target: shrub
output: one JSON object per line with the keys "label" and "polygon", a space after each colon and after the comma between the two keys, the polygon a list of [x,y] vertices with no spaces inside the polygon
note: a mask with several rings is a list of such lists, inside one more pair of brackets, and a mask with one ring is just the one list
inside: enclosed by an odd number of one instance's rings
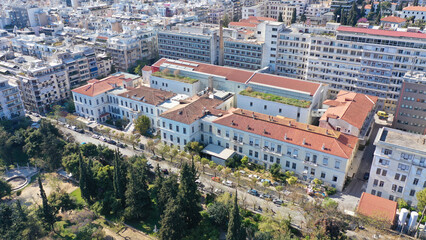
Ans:
{"label": "shrub", "polygon": [[328,196],[334,195],[337,191],[336,188],[332,187],[326,187],[326,192]]}

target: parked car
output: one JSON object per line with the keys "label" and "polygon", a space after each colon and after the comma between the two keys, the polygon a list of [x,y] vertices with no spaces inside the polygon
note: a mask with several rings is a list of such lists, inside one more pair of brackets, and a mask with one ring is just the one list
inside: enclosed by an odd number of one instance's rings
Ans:
{"label": "parked car", "polygon": [[271,200],[272,198],[272,196],[268,194],[264,194],[260,195],[260,198],[267,200]]}
{"label": "parked car", "polygon": [[116,141],[115,141],[111,139],[107,141],[109,144],[116,145]]}
{"label": "parked car", "polygon": [[369,172],[366,172],[363,177],[365,179],[363,180],[368,180],[369,178],[369,174],[370,176]]}
{"label": "parked car", "polygon": [[77,126],[71,126],[70,129],[75,131],[76,127]]}
{"label": "parked car", "polygon": [[212,181],[214,181],[220,183],[220,177],[212,177]]}
{"label": "parked car", "polygon": [[153,160],[159,160],[160,158],[156,155],[152,155],[151,158]]}
{"label": "parked car", "polygon": [[251,174],[247,177],[252,178],[260,179],[260,177],[256,175]]}
{"label": "parked car", "polygon": [[229,187],[233,187],[234,185],[232,181],[227,180],[225,181],[226,180],[222,181],[222,185],[223,184]]}
{"label": "parked car", "polygon": [[82,129],[76,128],[73,130],[79,133],[84,133],[84,130]]}
{"label": "parked car", "polygon": [[257,190],[253,189],[249,189],[251,190],[248,190],[248,193],[254,196],[259,196],[260,195]]}
{"label": "parked car", "polygon": [[97,139],[101,138],[100,137],[99,135],[95,134],[94,135],[93,133],[92,138]]}
{"label": "parked car", "polygon": [[261,183],[265,182],[269,182],[267,183],[271,184],[271,181],[267,179],[261,179]]}
{"label": "parked car", "polygon": [[164,173],[162,174],[168,175],[169,173],[170,172],[166,169],[165,169],[160,170]]}
{"label": "parked car", "polygon": [[106,138],[102,136],[98,139],[105,142],[109,141],[106,139],[108,138]]}
{"label": "parked car", "polygon": [[117,143],[117,146],[121,148],[125,148],[125,145],[122,143]]}
{"label": "parked car", "polygon": [[225,192],[221,189],[215,189],[214,192],[216,194],[221,194]]}
{"label": "parked car", "polygon": [[277,205],[281,205],[285,202],[283,200],[279,199],[275,199],[274,198],[273,203]]}

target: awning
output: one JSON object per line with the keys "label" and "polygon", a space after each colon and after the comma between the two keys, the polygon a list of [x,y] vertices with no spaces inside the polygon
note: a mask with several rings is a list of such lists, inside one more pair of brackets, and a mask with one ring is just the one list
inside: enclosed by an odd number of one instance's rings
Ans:
{"label": "awning", "polygon": [[221,159],[226,160],[234,155],[235,152],[234,151],[217,145],[212,144],[208,144],[202,151],[202,153],[204,153]]}

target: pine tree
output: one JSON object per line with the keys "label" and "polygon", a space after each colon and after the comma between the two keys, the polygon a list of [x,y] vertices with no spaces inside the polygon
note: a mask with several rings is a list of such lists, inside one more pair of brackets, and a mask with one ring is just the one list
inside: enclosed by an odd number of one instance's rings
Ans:
{"label": "pine tree", "polygon": [[184,221],[183,217],[181,213],[180,205],[178,204],[176,199],[171,199],[167,205],[163,215],[162,215],[160,223],[161,227],[159,231],[159,240],[176,240],[180,239],[184,236],[184,232],[182,231],[184,227]]}
{"label": "pine tree", "polygon": [[297,23],[296,22],[297,18],[296,13],[297,15],[296,8],[293,8],[292,16],[291,20],[291,24]]}
{"label": "pine tree", "polygon": [[94,174],[92,169],[93,167],[93,162],[91,158],[90,158],[86,167],[86,187],[89,197],[89,203],[90,203],[92,198],[95,198],[97,194],[96,187],[96,182],[94,178]]}
{"label": "pine tree", "polygon": [[340,21],[341,25],[346,25],[347,23],[345,15],[345,12],[343,8],[341,10],[340,17]]}
{"label": "pine tree", "polygon": [[125,219],[140,219],[146,216],[151,206],[151,200],[149,196],[148,187],[148,175],[147,165],[145,160],[137,159],[129,170],[127,188],[125,194],[126,200]]}
{"label": "pine tree", "polygon": [[48,200],[42,185],[41,177],[39,175],[38,180],[39,185],[41,200],[42,198],[42,217],[47,227],[47,229],[53,229],[53,226],[55,222],[55,216],[51,207],[48,202]]}
{"label": "pine tree", "polygon": [[307,19],[305,14],[302,14],[300,18],[301,23],[302,22],[306,22]]}
{"label": "pine tree", "polygon": [[120,156],[120,154],[118,150],[116,150],[114,156],[114,169],[113,178],[114,194],[115,198],[120,200],[123,206],[125,205],[125,188],[126,182],[125,169],[123,165],[124,165]]}
{"label": "pine tree", "polygon": [[282,12],[279,13],[278,22],[284,22],[283,19]]}
{"label": "pine tree", "polygon": [[380,1],[379,3],[376,10],[376,18],[375,20],[376,24],[379,24],[381,19],[381,8]]}
{"label": "pine tree", "polygon": [[159,165],[158,163],[155,169],[155,177],[153,190],[154,190],[155,195],[157,195],[157,200],[158,198],[158,194],[161,189],[162,185],[164,181],[164,178]]}
{"label": "pine tree", "polygon": [[234,196],[234,202],[233,207],[230,213],[229,223],[228,224],[228,229],[226,237],[226,240],[245,240],[246,238],[246,234],[245,230],[241,225],[241,218],[239,213],[239,209],[237,197],[237,191]]}
{"label": "pine tree", "polygon": [[180,177],[181,175],[178,197],[178,203],[180,206],[182,216],[184,220],[185,224],[184,230],[188,230],[198,225],[201,220],[201,216],[200,212],[202,209],[200,203],[200,193],[197,186],[196,182],[197,178],[197,172],[195,168],[194,163],[190,166],[186,163],[184,163],[181,172]]}
{"label": "pine tree", "polygon": [[358,18],[358,9],[356,5],[356,2],[354,1],[349,13],[348,21],[348,25],[355,26],[357,22]]}

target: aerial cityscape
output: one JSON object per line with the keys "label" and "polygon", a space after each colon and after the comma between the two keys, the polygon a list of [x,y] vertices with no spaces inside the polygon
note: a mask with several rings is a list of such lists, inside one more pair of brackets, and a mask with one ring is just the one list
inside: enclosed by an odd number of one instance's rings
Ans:
{"label": "aerial cityscape", "polygon": [[267,240],[426,239],[426,2],[419,0],[197,0],[172,1],[150,0],[1,0],[0,5],[0,240],[52,239],[99,240]]}

